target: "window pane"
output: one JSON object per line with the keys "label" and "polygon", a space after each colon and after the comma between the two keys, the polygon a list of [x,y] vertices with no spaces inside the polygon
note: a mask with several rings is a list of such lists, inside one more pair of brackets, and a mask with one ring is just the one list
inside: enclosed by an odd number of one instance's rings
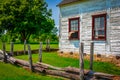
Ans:
{"label": "window pane", "polygon": [[95,18],[95,30],[98,30],[100,26],[100,18]]}
{"label": "window pane", "polygon": [[76,33],[71,34],[71,38],[78,38],[78,32],[74,32]]}
{"label": "window pane", "polygon": [[98,33],[99,36],[104,36],[105,32],[104,34],[104,30],[99,30]]}
{"label": "window pane", "polygon": [[101,17],[100,20],[100,28],[103,29],[104,29],[104,17]]}
{"label": "window pane", "polygon": [[100,36],[104,36],[105,34],[104,30],[96,30],[95,33],[95,38],[98,38]]}
{"label": "window pane", "polygon": [[104,22],[104,17],[97,17],[99,18],[95,18],[95,30],[97,30],[104,29],[104,25],[106,24],[104,24],[105,20]]}
{"label": "window pane", "polygon": [[104,31],[105,24],[105,20],[104,22],[105,18],[103,17],[96,17],[98,18],[93,18],[95,19],[94,26],[94,38],[98,38],[97,39],[100,37],[104,37],[105,35],[105,29]]}
{"label": "window pane", "polygon": [[71,27],[71,31],[78,31],[78,20],[72,20],[70,21]]}

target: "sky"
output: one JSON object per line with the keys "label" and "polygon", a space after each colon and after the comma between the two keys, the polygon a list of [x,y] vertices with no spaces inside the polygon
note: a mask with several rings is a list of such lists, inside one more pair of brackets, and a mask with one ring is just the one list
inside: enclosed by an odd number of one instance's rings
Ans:
{"label": "sky", "polygon": [[44,0],[47,2],[49,10],[50,9],[52,9],[52,17],[55,21],[55,26],[58,27],[59,25],[59,7],[55,6],[58,4],[63,0]]}

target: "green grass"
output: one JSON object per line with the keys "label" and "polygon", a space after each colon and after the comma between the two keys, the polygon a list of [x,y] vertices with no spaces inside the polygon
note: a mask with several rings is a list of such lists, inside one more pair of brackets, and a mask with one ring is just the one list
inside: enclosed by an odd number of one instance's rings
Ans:
{"label": "green grass", "polygon": [[32,73],[25,70],[20,67],[14,66],[10,64],[7,64],[0,62],[0,80],[63,80],[65,79],[51,76],[47,76],[45,75]]}
{"label": "green grass", "polygon": [[[14,51],[20,51],[24,49],[24,45],[22,44],[14,44]],[[37,44],[30,44],[32,50],[37,49],[39,49],[39,46],[41,45]],[[50,44],[50,48],[53,48],[58,49],[58,44]],[[6,51],[10,51],[10,44],[6,43]],[[43,44],[43,49],[47,48],[46,47],[46,44]],[[0,43],[0,48],[2,51],[2,43]]]}
{"label": "green grass", "polygon": [[[56,52],[52,52],[46,53],[48,52],[43,52],[43,62],[54,66],[63,67],[69,67],[67,66],[75,67],[79,67],[79,60],[78,59],[68,58],[63,57],[59,56],[58,55]],[[106,62],[99,62],[95,61],[94,64],[94,71],[107,73],[111,74],[120,75],[120,68],[117,67],[113,64]],[[28,60],[28,56],[27,55],[24,55],[20,56],[16,56],[16,58],[23,59],[24,60]],[[33,57],[33,62],[37,62],[38,60],[38,54],[33,54],[32,59]],[[89,69],[89,61],[88,60],[84,60],[85,65],[85,69]]]}

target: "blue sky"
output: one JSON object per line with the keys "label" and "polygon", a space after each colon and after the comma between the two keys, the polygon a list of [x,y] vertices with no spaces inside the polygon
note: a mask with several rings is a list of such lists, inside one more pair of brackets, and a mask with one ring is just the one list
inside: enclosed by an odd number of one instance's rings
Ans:
{"label": "blue sky", "polygon": [[55,21],[55,24],[57,28],[59,25],[59,8],[55,6],[63,0],[44,0],[47,2],[49,10],[50,9],[52,9],[52,17]]}

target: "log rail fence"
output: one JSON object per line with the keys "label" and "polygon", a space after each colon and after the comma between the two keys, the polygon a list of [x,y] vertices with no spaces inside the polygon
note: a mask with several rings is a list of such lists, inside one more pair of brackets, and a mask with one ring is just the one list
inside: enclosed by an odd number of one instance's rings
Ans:
{"label": "log rail fence", "polygon": [[29,61],[19,60],[21,59],[15,59],[14,57],[10,56],[7,54],[5,49],[6,49],[5,43],[3,43],[3,51],[0,51],[0,55],[3,55],[3,60],[4,62],[8,62],[15,65],[19,65],[28,70],[29,68],[31,71],[32,72],[38,72],[46,74],[51,75],[59,76],[67,78],[74,80],[100,80],[98,79],[103,80],[120,80],[120,76],[117,76],[103,73],[97,72],[92,72],[91,74],[91,72],[93,69],[93,57],[94,49],[94,45],[93,41],[91,44],[90,59],[90,70],[85,70],[84,67],[84,43],[80,43],[79,54],[80,52],[80,64],[79,62],[80,68],[68,67],[62,68],[58,67],[54,67],[54,66],[48,64],[42,63],[42,42],[40,42],[39,55],[38,63],[34,63],[33,65],[32,60],[32,55],[30,46],[28,43],[28,53]]}

